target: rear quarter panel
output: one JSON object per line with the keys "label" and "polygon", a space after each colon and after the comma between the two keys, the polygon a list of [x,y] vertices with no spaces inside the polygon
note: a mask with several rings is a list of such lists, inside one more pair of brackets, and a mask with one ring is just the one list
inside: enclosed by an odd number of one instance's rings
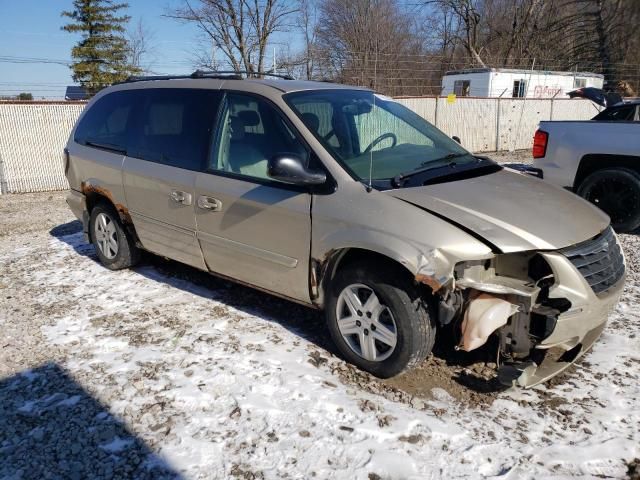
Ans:
{"label": "rear quarter panel", "polygon": [[68,145],[70,164],[67,176],[71,189],[85,194],[96,193],[106,197],[120,210],[121,206],[126,208],[127,204],[122,181],[122,170],[124,155],[81,145],[76,143],[71,140]]}

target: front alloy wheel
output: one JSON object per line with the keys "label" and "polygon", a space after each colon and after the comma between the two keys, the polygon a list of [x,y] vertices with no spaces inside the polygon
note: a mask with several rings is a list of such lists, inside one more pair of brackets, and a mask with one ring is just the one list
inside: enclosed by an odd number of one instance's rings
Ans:
{"label": "front alloy wheel", "polygon": [[425,359],[432,349],[435,339],[435,325],[429,314],[428,303],[424,297],[426,293],[415,284],[411,275],[401,267],[389,262],[355,261],[339,269],[332,281],[328,292],[325,312],[328,328],[339,351],[346,360],[360,368],[382,378],[389,378],[417,365]]}
{"label": "front alloy wheel", "polygon": [[340,294],[336,306],[336,315],[338,327],[345,342],[354,353],[369,361],[385,361],[393,352],[397,343],[397,327],[390,309],[381,303],[374,291],[364,284],[353,284],[344,288]]}

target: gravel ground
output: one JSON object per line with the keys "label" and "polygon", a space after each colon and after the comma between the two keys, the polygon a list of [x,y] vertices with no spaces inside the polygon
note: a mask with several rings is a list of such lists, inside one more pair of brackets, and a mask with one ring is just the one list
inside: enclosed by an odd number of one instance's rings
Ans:
{"label": "gravel ground", "polygon": [[621,235],[630,270],[625,294],[600,342],[581,363],[548,384],[528,391],[497,389],[489,357],[483,350],[470,357],[437,351],[416,371],[382,382],[342,362],[334,353],[318,313],[150,255],[134,271],[110,272],[96,263],[92,247],[83,243],[80,227],[65,206],[63,193],[0,195],[0,479],[41,478],[441,478],[491,476],[511,478],[564,478],[574,476],[617,478],[636,475],[640,448],[640,328],[637,307],[640,296],[639,238],[635,235]]}
{"label": "gravel ground", "polygon": [[533,162],[532,154],[530,148],[525,150],[516,150],[511,152],[507,151],[493,152],[483,153],[479,154],[481,155],[487,156],[500,163],[511,163],[532,164]]}

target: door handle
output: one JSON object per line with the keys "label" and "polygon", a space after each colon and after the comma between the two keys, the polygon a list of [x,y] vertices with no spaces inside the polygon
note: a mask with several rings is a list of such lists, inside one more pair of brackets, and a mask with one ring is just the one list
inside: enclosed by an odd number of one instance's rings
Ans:
{"label": "door handle", "polygon": [[222,211],[222,202],[219,200],[212,197],[204,196],[199,196],[197,202],[198,207],[205,210],[216,211]]}
{"label": "door handle", "polygon": [[186,205],[191,205],[192,201],[192,197],[189,193],[182,191],[176,190],[172,190],[169,195],[170,199],[175,202]]}

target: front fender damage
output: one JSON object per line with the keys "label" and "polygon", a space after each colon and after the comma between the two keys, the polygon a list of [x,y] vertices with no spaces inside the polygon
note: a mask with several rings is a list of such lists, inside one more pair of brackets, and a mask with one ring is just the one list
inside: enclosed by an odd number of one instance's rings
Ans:
{"label": "front fender damage", "polygon": [[453,265],[448,262],[446,258],[435,250],[432,250],[426,254],[419,254],[417,260],[417,272],[415,276],[415,281],[428,286],[432,292],[437,293],[446,288],[450,285],[453,279],[452,274]]}

